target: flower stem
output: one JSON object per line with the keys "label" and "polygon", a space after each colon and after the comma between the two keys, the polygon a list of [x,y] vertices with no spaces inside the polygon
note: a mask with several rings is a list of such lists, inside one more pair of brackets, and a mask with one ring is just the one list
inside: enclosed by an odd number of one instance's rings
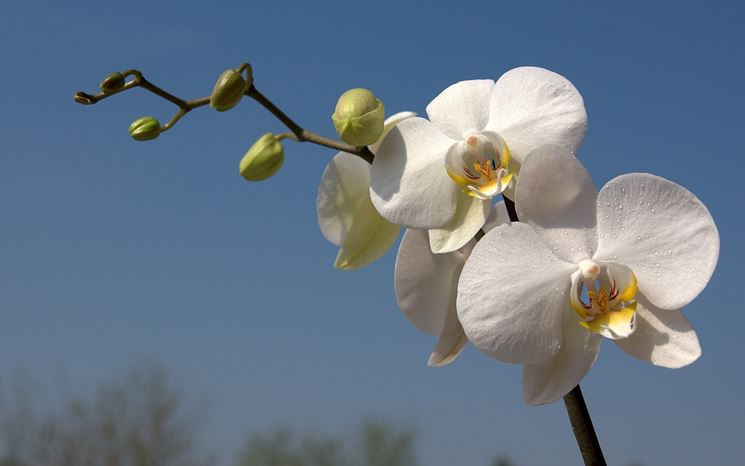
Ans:
{"label": "flower stem", "polygon": [[592,421],[579,385],[577,385],[568,394],[564,396],[564,401],[576,440],[586,466],[606,466],[606,462],[603,455],[601,447],[593,426]]}
{"label": "flower stem", "polygon": [[[190,100],[185,100],[148,81],[139,70],[131,69],[121,73],[126,77],[133,77],[118,90],[106,93],[89,94],[81,91],[74,94],[74,101],[84,105],[92,105],[104,99],[136,87],[140,87],[170,102],[179,107],[179,111],[160,130],[165,131],[171,128],[185,115],[193,109],[204,106],[210,103],[210,95]],[[374,154],[365,146],[354,146],[322,136],[301,127],[270,100],[251,85],[245,94],[260,104],[286,126],[292,133],[282,133],[282,138],[288,138],[301,142],[308,142],[356,155],[372,165]],[[245,64],[241,66],[241,70],[250,65]]]}
{"label": "flower stem", "polygon": [[[564,396],[564,401],[573,431],[579,448],[586,466],[606,466],[606,464],[599,441],[595,432],[591,418],[579,385],[576,385],[568,394]],[[511,222],[519,222],[514,201],[504,197],[505,205]]]}
{"label": "flower stem", "polygon": [[253,85],[245,94],[255,100],[271,113],[287,127],[292,133],[292,137],[288,134],[283,134],[284,137],[288,137],[301,142],[308,142],[356,155],[371,164],[374,156],[370,150],[365,146],[354,146],[324,137],[303,128],[288,116],[270,100],[256,89]]}

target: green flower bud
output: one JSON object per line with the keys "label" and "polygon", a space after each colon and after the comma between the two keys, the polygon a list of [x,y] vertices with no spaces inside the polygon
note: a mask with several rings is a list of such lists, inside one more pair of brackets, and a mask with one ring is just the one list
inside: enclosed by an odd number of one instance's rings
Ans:
{"label": "green flower bud", "polygon": [[284,160],[283,147],[278,137],[271,133],[266,133],[257,140],[247,152],[239,164],[239,172],[247,181],[260,181],[268,178],[272,176],[279,170],[282,165]]}
{"label": "green flower bud", "polygon": [[125,79],[123,73],[115,72],[110,74],[100,82],[99,87],[102,92],[106,94],[112,93],[117,91],[123,88],[125,83]]}
{"label": "green flower bud", "polygon": [[135,120],[129,127],[129,132],[130,136],[139,141],[142,141],[154,139],[158,137],[160,133],[160,124],[158,120],[150,116],[142,117]]}
{"label": "green flower bud", "polygon": [[230,109],[237,105],[250,85],[243,77],[240,70],[228,69],[221,74],[216,83],[211,94],[210,101],[210,106],[219,111],[225,111]]}
{"label": "green flower bud", "polygon": [[332,119],[337,132],[341,140],[356,146],[363,146],[375,143],[383,133],[384,125],[384,104],[372,94],[369,90],[358,88],[349,90],[342,94],[337,103]]}

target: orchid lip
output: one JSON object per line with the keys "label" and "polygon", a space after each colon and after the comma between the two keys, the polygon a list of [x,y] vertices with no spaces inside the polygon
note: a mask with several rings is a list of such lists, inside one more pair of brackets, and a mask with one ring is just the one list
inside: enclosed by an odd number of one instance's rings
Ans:
{"label": "orchid lip", "polygon": [[578,263],[578,270],[573,273],[571,279],[572,284],[570,299],[571,306],[580,318],[579,324],[593,332],[614,340],[626,338],[635,332],[637,279],[629,268],[617,263],[598,264],[586,258]]}
{"label": "orchid lip", "polygon": [[488,200],[503,192],[513,179],[513,173],[509,167],[510,156],[508,147],[504,140],[496,133],[488,131],[484,131],[470,134],[464,140],[453,145],[447,153],[445,161],[445,168],[450,178],[457,183],[465,194],[483,200]]}

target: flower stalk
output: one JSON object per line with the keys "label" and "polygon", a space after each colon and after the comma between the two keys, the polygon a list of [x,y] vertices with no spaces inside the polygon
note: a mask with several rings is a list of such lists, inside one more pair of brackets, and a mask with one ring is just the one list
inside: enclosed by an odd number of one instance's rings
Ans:
{"label": "flower stalk", "polygon": [[[125,80],[131,77],[124,85],[113,90],[102,91],[96,94],[91,94],[81,91],[75,93],[74,100],[83,105],[93,105],[109,97],[134,88],[140,87],[176,105],[179,109],[169,122],[161,126],[160,132],[165,132],[173,126],[184,116],[192,110],[210,104],[211,95],[189,100],[180,98],[147,80],[139,70],[131,69],[121,73]],[[303,128],[293,120],[255,87],[252,83],[245,93],[271,113],[290,130],[292,134],[284,133],[278,136],[295,140],[299,142],[308,142],[356,155],[371,164],[374,154],[365,146],[355,146],[339,141],[327,138]],[[241,70],[249,65],[245,64],[240,67]]]}
{"label": "flower stalk", "polygon": [[606,464],[599,441],[595,432],[591,418],[579,385],[576,385],[568,394],[564,396],[564,401],[575,437],[586,466],[606,466]]}

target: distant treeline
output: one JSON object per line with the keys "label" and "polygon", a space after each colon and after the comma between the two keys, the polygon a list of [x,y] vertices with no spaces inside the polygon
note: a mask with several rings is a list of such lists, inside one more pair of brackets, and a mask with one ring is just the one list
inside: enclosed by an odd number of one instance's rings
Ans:
{"label": "distant treeline", "polygon": [[[189,400],[169,379],[167,371],[157,364],[138,363],[126,374],[100,386],[89,396],[62,395],[53,403],[39,393],[38,386],[28,377],[19,376],[0,385],[0,466],[215,466],[220,465],[243,466],[420,466],[416,453],[416,433],[411,429],[380,421],[362,421],[356,436],[344,440],[329,435],[311,434],[300,435],[289,429],[277,429],[270,432],[250,435],[239,452],[218,455],[198,440],[204,426],[204,409]],[[512,462],[503,455],[494,459],[490,466],[512,466]]]}

